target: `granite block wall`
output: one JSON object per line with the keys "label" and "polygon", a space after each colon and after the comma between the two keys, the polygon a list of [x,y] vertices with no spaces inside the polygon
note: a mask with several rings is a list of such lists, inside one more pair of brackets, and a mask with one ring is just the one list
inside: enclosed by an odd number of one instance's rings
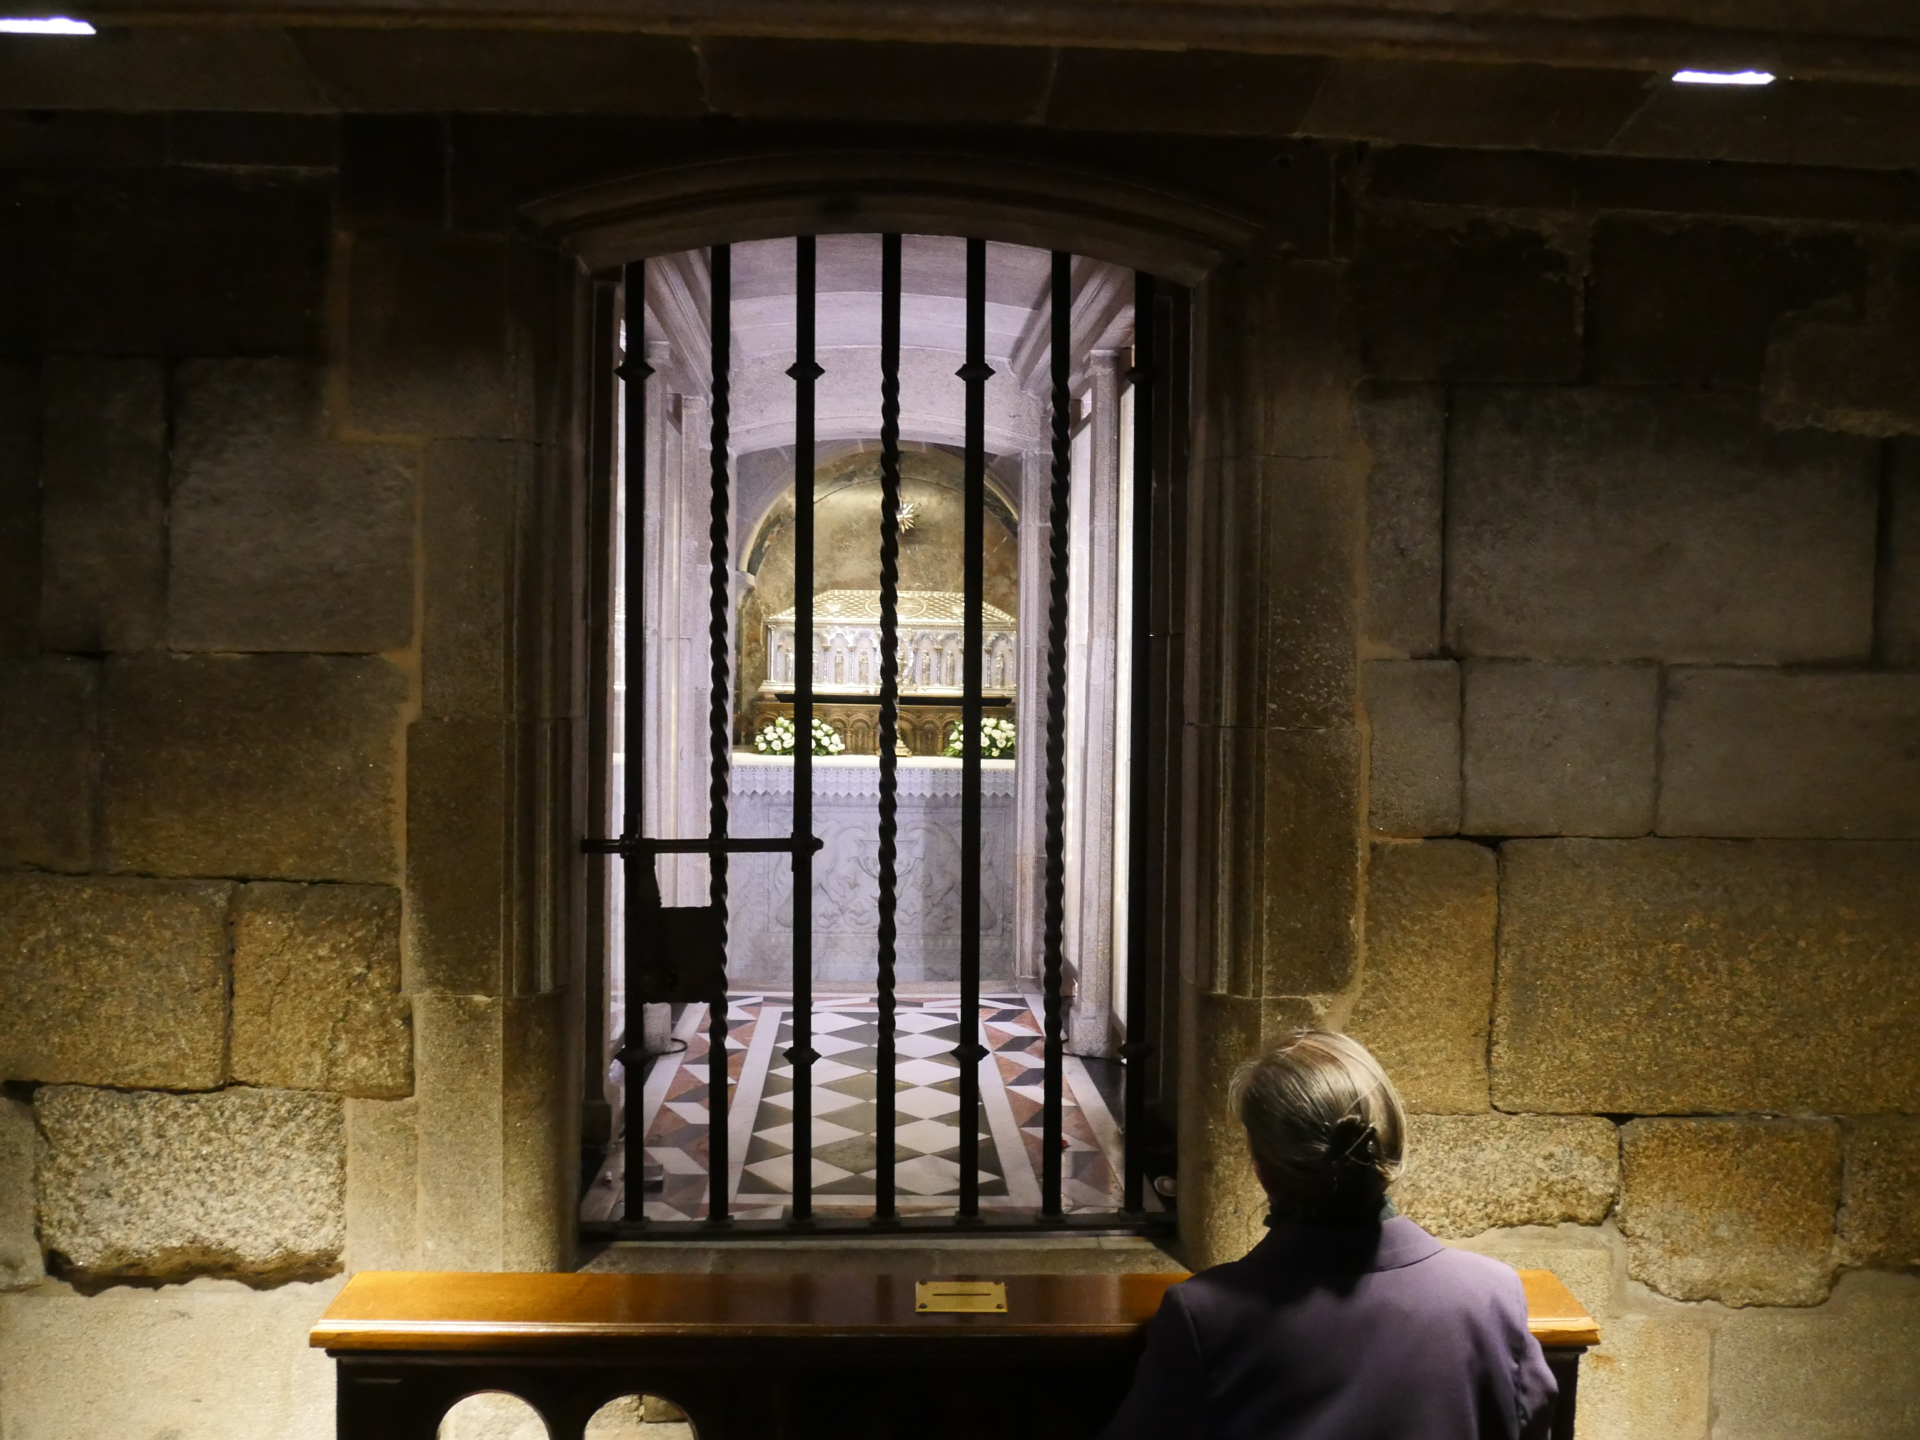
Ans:
{"label": "granite block wall", "polygon": [[[1475,217],[1431,174],[1414,202],[1392,184],[1362,202],[1349,284],[1370,460],[1365,684],[1371,841],[1361,978],[1329,1011],[1378,1050],[1416,1113],[1402,1208],[1439,1233],[1514,1261],[1555,1267],[1603,1323],[1581,1387],[1581,1436],[1659,1435],[1680,1440],[1899,1433],[1920,1422],[1920,1374],[1876,1338],[1912,1326],[1920,1299],[1913,1199],[1892,1199],[1892,1176],[1911,1181],[1920,1086],[1920,676],[1906,637],[1916,576],[1910,442],[1920,418],[1877,357],[1914,293],[1910,241],[1827,222],[1613,214],[1551,203]],[[1881,1353],[1898,1374],[1859,1383]]]}
{"label": "granite block wall", "polygon": [[[1078,158],[1230,193],[1268,228],[1196,293],[1202,405],[1191,487],[1183,847],[1181,1215],[1190,1261],[1225,1259],[1259,1230],[1223,1078],[1249,1049],[1295,1023],[1347,1025],[1380,1051],[1417,1113],[1405,1208],[1455,1241],[1560,1272],[1606,1327],[1582,1384],[1582,1439],[1763,1440],[1913,1432],[1920,1379],[1900,1339],[1920,1323],[1920,1033],[1920,405],[1905,358],[1920,292],[1908,219],[1828,177],[1645,161],[1559,170],[1549,158],[1242,140],[1083,142]],[[0,1398],[38,1434],[326,1435],[329,1379],[303,1330],[352,1268],[546,1268],[568,1264],[581,1033],[567,827],[540,828],[577,755],[572,665],[577,397],[569,391],[575,275],[524,230],[522,201],[708,143],[669,123],[502,116],[143,116],[35,121],[8,159],[0,345],[0,1316]],[[81,1364],[105,1378],[85,1393],[57,1382]]]}
{"label": "granite block wall", "polygon": [[459,237],[380,198],[440,192],[431,174],[392,177],[394,140],[344,147],[338,118],[241,122],[126,115],[115,132],[153,145],[99,147],[100,127],[69,116],[58,162],[9,152],[0,172],[9,207],[0,260],[14,288],[0,304],[0,1181],[0,1431],[24,1435],[331,1435],[330,1367],[305,1349],[305,1329],[353,1268],[549,1268],[569,1258],[568,930],[526,922],[519,879],[535,866],[514,796],[565,780],[573,719],[564,667],[514,641],[566,560],[543,549],[535,488],[548,455],[533,395],[556,382],[546,304],[565,314],[570,273],[501,235]]}

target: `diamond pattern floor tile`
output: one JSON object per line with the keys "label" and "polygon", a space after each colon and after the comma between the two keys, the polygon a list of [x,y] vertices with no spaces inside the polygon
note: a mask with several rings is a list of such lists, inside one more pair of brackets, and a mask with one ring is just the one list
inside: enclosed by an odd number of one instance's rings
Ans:
{"label": "diamond pattern floor tile", "polygon": [[952,1149],[958,1145],[962,1133],[957,1126],[929,1119],[922,1119],[896,1126],[895,1136],[897,1143],[923,1154],[935,1154]]}
{"label": "diamond pattern floor tile", "polygon": [[[813,1122],[810,1172],[817,1213],[857,1217],[871,1210],[876,1159],[878,1011],[872,995],[820,1000],[813,1014]],[[958,1143],[960,1009],[951,995],[902,998],[895,1011],[895,1184],[901,1214],[952,1214],[959,1186]],[[794,1160],[793,1068],[783,1053],[793,1044],[789,995],[730,996],[726,1043],[734,1093],[760,1095],[744,1152],[733,1150],[736,1185],[729,1211],[740,1218],[779,1218],[788,1204]],[[1033,1009],[1015,996],[982,998],[981,1031],[997,1062],[983,1067],[978,1172],[982,1213],[1017,1212],[1033,1203],[1041,1161],[1041,1044]],[[709,1054],[702,1006],[700,1023],[656,1107],[646,1138],[646,1154],[665,1172],[646,1199],[646,1214],[655,1220],[697,1219],[706,1213]],[[1070,1210],[1118,1207],[1117,1157],[1105,1154],[1069,1090],[1063,1097],[1063,1194]],[[763,1014],[777,1016],[778,1032],[753,1045]],[[1010,1189],[1002,1159],[1013,1163],[1021,1185]],[[601,1188],[618,1192],[617,1178],[603,1175]],[[742,1073],[748,1064],[768,1067],[756,1076]]]}
{"label": "diamond pattern floor tile", "polygon": [[956,1113],[960,1103],[958,1095],[949,1091],[920,1087],[912,1087],[898,1091],[895,1102],[896,1111],[902,1115],[925,1119]]}
{"label": "diamond pattern floor tile", "polygon": [[[812,1092],[812,1105],[814,1116],[826,1115],[861,1104],[860,1098],[828,1089],[816,1087]],[[790,1112],[794,1107],[793,1091],[777,1095],[769,1094],[763,1098],[763,1105],[774,1105]]]}
{"label": "diamond pattern floor tile", "polygon": [[926,1058],[917,1058],[896,1064],[896,1079],[916,1085],[932,1085],[958,1080],[958,1065],[952,1062],[941,1063]]}
{"label": "diamond pattern floor tile", "polygon": [[[846,1064],[840,1061],[823,1056],[812,1063],[811,1078],[816,1086],[852,1078],[869,1072],[862,1068]],[[770,1069],[769,1075],[791,1081],[795,1068],[788,1063]]]}
{"label": "diamond pattern floor tile", "polygon": [[895,1031],[912,1034],[955,1024],[956,1010],[943,1016],[928,1010],[914,1010],[902,1009],[895,1016]]}

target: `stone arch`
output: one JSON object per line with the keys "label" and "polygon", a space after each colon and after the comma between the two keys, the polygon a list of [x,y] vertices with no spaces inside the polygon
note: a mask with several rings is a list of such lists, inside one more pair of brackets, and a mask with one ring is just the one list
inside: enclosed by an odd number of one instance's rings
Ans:
{"label": "stone arch", "polygon": [[544,234],[597,271],[640,257],[717,244],[804,234],[898,233],[972,235],[1048,249],[1066,250],[1194,285],[1229,257],[1250,248],[1260,228],[1255,221],[1206,198],[1090,170],[1008,156],[935,149],[828,149],[736,155],[646,170],[531,203],[524,212]]}

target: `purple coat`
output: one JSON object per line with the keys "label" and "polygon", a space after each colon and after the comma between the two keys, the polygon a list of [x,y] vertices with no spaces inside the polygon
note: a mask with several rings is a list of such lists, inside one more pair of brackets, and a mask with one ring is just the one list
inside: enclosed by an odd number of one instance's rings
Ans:
{"label": "purple coat", "polygon": [[1515,1271],[1492,1259],[1446,1247],[1409,1219],[1392,1218],[1377,1226],[1337,1229],[1278,1224],[1246,1258],[1207,1271],[1168,1290],[1153,1322],[1132,1390],[1101,1440],[1537,1440],[1547,1434],[1558,1388],[1528,1327],[1523,1290]]}

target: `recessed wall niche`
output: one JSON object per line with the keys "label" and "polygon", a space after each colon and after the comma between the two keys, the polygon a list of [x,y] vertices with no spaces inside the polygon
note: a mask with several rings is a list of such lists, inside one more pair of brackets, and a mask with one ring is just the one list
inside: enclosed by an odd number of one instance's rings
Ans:
{"label": "recessed wall niche", "polygon": [[[914,754],[938,754],[959,714],[957,687],[946,685],[938,646],[915,667],[915,635],[946,629],[932,616],[915,619],[913,596],[931,613],[949,596],[956,612],[963,589],[963,459],[942,446],[902,444],[902,513],[899,587],[903,597],[901,635],[908,651],[902,670],[902,741]],[[791,454],[783,449],[741,458],[744,497],[752,496],[749,477],[764,471],[788,481],[770,496],[748,532],[737,624],[737,742],[749,748],[758,730],[777,714],[791,715],[791,658],[769,653],[769,637],[782,635],[781,619],[794,608],[794,501]],[[857,598],[879,592],[880,452],[876,442],[837,442],[817,447],[815,599],[836,594],[849,614],[860,610]],[[998,629],[1006,656],[988,655],[985,680],[989,713],[1010,712],[1018,682],[1012,618],[1019,613],[1018,515],[1008,495],[1019,484],[988,472],[984,596],[990,646]],[[852,754],[874,754],[876,701],[860,698],[877,692],[878,669],[854,655],[836,672],[831,650],[816,669],[817,715],[841,734]],[[817,622],[823,642],[830,644],[831,622],[824,610]]]}

